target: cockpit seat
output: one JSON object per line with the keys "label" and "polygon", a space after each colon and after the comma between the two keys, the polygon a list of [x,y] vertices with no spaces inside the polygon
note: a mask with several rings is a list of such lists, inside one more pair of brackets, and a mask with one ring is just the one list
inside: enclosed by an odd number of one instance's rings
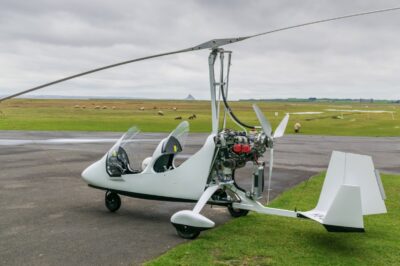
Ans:
{"label": "cockpit seat", "polygon": [[117,151],[115,150],[111,152],[108,156],[107,162],[107,166],[106,168],[109,175],[113,177],[120,177],[121,175],[128,174],[134,174],[142,172],[139,170],[132,169],[130,166],[129,158],[124,148],[120,146]]}
{"label": "cockpit seat", "polygon": [[178,140],[178,139],[173,136],[169,136],[164,142],[161,151],[162,153],[159,157],[155,162],[153,167],[154,171],[160,173],[174,168],[173,162],[174,160],[174,156],[178,153],[182,151],[182,146]]}
{"label": "cockpit seat", "polygon": [[162,150],[163,155],[164,154],[174,154],[178,153],[182,151],[182,147],[178,140],[178,139],[173,136],[171,136],[164,142]]}

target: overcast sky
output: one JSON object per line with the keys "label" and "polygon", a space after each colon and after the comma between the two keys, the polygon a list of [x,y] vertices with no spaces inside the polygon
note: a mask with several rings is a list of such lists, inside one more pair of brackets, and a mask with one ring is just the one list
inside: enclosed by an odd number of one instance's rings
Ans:
{"label": "overcast sky", "polygon": [[[66,1],[48,0],[0,0],[0,95],[6,95],[30,88],[62,77],[104,65],[157,53],[171,51],[196,45],[214,38],[242,36],[300,23],[358,12],[400,6],[398,1],[355,0],[329,1],[300,0],[238,1],[209,0],[205,1],[150,1],[70,0]],[[251,39],[224,47],[233,51],[230,90],[231,99],[254,98],[318,97],[400,99],[400,10],[305,27]],[[190,94],[199,99],[209,99],[208,74],[208,50],[148,60],[101,72],[50,87],[31,94],[49,95],[142,97],[147,98],[170,98],[181,99]]]}

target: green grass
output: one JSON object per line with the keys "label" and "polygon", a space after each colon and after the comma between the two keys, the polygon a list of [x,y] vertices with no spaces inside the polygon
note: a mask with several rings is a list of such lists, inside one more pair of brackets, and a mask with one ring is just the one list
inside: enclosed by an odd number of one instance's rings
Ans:
{"label": "green grass", "polygon": [[[186,120],[193,112],[198,118],[190,121],[191,132],[209,132],[211,128],[210,113],[210,101],[169,101],[117,100],[52,100],[14,99],[0,104],[0,130],[51,130],[74,131],[115,131],[124,132],[133,125],[137,125],[144,132],[170,132],[179,122],[174,117],[180,116]],[[303,112],[308,111],[325,113],[317,115],[291,115],[287,132],[292,134],[294,123],[298,121],[302,124],[301,134],[335,135],[352,136],[400,136],[400,105],[379,103],[380,104],[336,103],[304,103],[282,102],[259,102],[259,106],[275,127],[287,112]],[[237,116],[243,121],[250,124],[259,125],[253,110],[251,102],[232,102],[231,106]],[[341,116],[341,112],[328,112],[324,109],[346,109],[379,110],[394,111],[393,117],[390,113],[372,114],[362,113],[344,114],[342,119],[337,119],[337,116]],[[96,106],[106,106],[108,109],[95,109]],[[157,113],[161,109],[165,115],[160,117]],[[145,111],[139,111],[140,107],[145,107]],[[229,127],[235,127],[233,123],[229,122]],[[178,107],[177,111],[173,111],[173,107]],[[274,116],[276,111],[279,116]],[[79,108],[74,107],[79,104]]]}
{"label": "green grass", "polygon": [[[310,220],[270,216],[252,213],[245,217],[231,220],[224,225],[202,233],[197,240],[189,241],[174,248],[155,260],[148,262],[147,265],[400,265],[400,176],[388,175],[382,175],[387,196],[386,205],[388,209],[388,214],[367,216],[364,220],[367,233],[329,233],[319,224]],[[316,205],[323,180],[322,174],[284,193],[275,200],[271,206],[280,208],[306,210],[312,209]]]}

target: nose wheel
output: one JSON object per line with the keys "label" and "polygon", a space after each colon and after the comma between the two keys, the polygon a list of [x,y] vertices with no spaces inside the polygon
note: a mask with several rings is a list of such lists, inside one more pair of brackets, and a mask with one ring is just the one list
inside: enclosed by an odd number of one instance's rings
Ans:
{"label": "nose wheel", "polygon": [[105,195],[105,204],[107,208],[110,212],[114,212],[118,210],[120,208],[121,204],[121,200],[120,196],[116,193],[111,191],[107,191]]}
{"label": "nose wheel", "polygon": [[176,229],[178,235],[183,238],[186,239],[194,239],[198,237],[200,233],[201,230],[195,227],[190,226],[186,225],[177,224],[173,224]]}

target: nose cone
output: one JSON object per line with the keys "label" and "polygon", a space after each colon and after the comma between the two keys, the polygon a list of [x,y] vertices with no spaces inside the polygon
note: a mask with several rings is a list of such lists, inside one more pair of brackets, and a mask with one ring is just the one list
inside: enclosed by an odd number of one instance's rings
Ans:
{"label": "nose cone", "polygon": [[89,184],[93,184],[93,183],[95,176],[95,172],[96,167],[95,167],[97,163],[95,163],[91,165],[84,170],[81,175],[84,180]]}
{"label": "nose cone", "polygon": [[96,162],[91,165],[84,170],[81,175],[82,177],[88,184],[96,186],[105,186],[108,180],[109,180],[109,176],[106,171],[106,156],[103,157],[103,158]]}

